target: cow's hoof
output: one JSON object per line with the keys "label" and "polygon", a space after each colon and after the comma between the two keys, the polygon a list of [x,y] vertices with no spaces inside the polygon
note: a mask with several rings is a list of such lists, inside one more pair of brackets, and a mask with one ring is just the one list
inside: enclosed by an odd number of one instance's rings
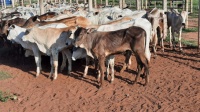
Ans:
{"label": "cow's hoof", "polygon": [[147,86],[147,83],[144,83],[143,85],[144,87]]}
{"label": "cow's hoof", "polygon": [[164,49],[161,49],[162,52],[164,52]]}
{"label": "cow's hoof", "polygon": [[114,80],[111,80],[110,83],[113,84]]}
{"label": "cow's hoof", "polygon": [[108,80],[108,77],[103,78],[106,80]]}
{"label": "cow's hoof", "polygon": [[183,52],[183,49],[181,48],[179,48],[180,52]]}
{"label": "cow's hoof", "polygon": [[83,75],[84,79],[87,75],[85,74]]}

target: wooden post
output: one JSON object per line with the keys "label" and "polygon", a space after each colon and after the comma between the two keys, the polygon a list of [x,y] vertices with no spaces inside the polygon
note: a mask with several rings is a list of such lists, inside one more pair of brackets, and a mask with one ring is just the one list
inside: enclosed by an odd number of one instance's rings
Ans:
{"label": "wooden post", "polygon": [[72,4],[72,0],[70,0],[69,4],[70,3],[71,6]]}
{"label": "wooden post", "polygon": [[154,4],[155,6],[153,7],[156,7],[156,0]]}
{"label": "wooden post", "polygon": [[[185,5],[186,11],[187,13],[188,11],[188,0],[185,0],[186,4],[185,2],[186,7]],[[188,16],[186,16],[186,19],[185,28],[188,28]]]}
{"label": "wooden post", "polygon": [[173,4],[172,0],[170,2],[170,8],[174,7],[173,6]]}
{"label": "wooden post", "polygon": [[104,1],[106,2],[105,5],[108,6],[108,0]]}
{"label": "wooden post", "polygon": [[167,11],[167,0],[163,0],[163,10],[166,11]]}
{"label": "wooden post", "polygon": [[122,2],[124,1],[120,0],[119,1],[119,8],[122,9]]}
{"label": "wooden post", "polygon": [[94,8],[97,8],[97,0],[94,0]]}
{"label": "wooden post", "polygon": [[[198,51],[199,53],[200,45],[200,7],[198,13],[199,13],[198,16]],[[200,6],[200,1],[199,3],[199,8]]]}
{"label": "wooden post", "polygon": [[84,0],[84,3],[88,3],[86,2],[88,1]]}
{"label": "wooden post", "polygon": [[193,13],[193,0],[190,0],[190,12]]}
{"label": "wooden post", "polygon": [[145,0],[145,9],[147,9],[147,6],[148,0]]}
{"label": "wooden post", "polygon": [[137,10],[141,10],[141,0],[136,0],[136,8]]}
{"label": "wooden post", "polygon": [[12,0],[12,6],[14,9],[15,5],[15,0]]}
{"label": "wooden post", "polygon": [[93,0],[88,0],[89,4],[88,3],[89,7],[89,12],[93,10],[92,1]]}
{"label": "wooden post", "polygon": [[31,5],[31,0],[29,0],[29,4]]}
{"label": "wooden post", "polygon": [[141,9],[143,9],[144,3],[143,5],[143,0],[141,0]]}
{"label": "wooden post", "polygon": [[40,13],[40,15],[44,14],[44,11],[43,0],[39,0]]}
{"label": "wooden post", "polygon": [[79,4],[78,1],[79,0],[76,0],[76,4]]}
{"label": "wooden post", "polygon": [[4,8],[6,8],[6,0],[4,0]]}

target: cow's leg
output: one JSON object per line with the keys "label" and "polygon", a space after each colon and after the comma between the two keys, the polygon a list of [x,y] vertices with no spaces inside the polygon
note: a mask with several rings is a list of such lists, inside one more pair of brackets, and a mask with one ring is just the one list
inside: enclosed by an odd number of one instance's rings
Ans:
{"label": "cow's leg", "polygon": [[131,63],[131,57],[132,51],[128,50],[127,50],[125,56],[125,62],[121,70],[120,71],[120,76],[124,71]]}
{"label": "cow's leg", "polygon": [[106,79],[108,80],[109,73],[110,69],[109,66],[110,68],[111,59],[109,55],[106,59]]}
{"label": "cow's leg", "polygon": [[57,75],[58,63],[58,51],[55,51],[55,55],[53,52],[53,59],[54,73],[53,80],[57,79]]}
{"label": "cow's leg", "polygon": [[[115,77],[114,74],[114,64],[115,58],[113,54],[111,57],[110,55],[110,59],[109,64],[111,68],[111,84],[113,82]],[[107,73],[107,75],[108,75],[108,74]]]}
{"label": "cow's leg", "polygon": [[[72,60],[71,56],[72,58],[72,53],[68,50],[70,49],[65,49],[64,52],[65,56],[66,55],[68,62],[68,72],[67,72],[69,75],[72,69]],[[66,62],[66,61],[65,60],[65,62]]]}
{"label": "cow's leg", "polygon": [[100,88],[103,87],[104,74],[105,68],[105,64],[104,66],[105,60],[105,56],[100,56],[99,59],[99,64],[101,76],[100,77]]}
{"label": "cow's leg", "polygon": [[158,40],[157,33],[156,31],[153,41],[154,39],[153,44],[153,49],[154,55],[156,58],[157,54],[157,48],[156,48]]}
{"label": "cow's leg", "polygon": [[83,77],[86,77],[87,75],[89,66],[90,58],[89,56],[86,56],[86,65],[84,70],[84,74]]}
{"label": "cow's leg", "polygon": [[[148,84],[149,82],[149,63],[147,59],[148,58],[146,58],[144,53],[140,53],[139,56],[140,59],[144,67],[144,71],[145,81],[144,86]],[[142,70],[142,69],[141,68],[141,70]]]}
{"label": "cow's leg", "polygon": [[164,45],[163,38],[161,38],[161,47],[163,53],[164,51]]}
{"label": "cow's leg", "polygon": [[53,75],[54,71],[53,60],[53,56],[51,54],[50,58],[51,70],[49,77],[50,79]]}
{"label": "cow's leg", "polygon": [[172,40],[173,50],[175,50],[176,43],[175,40],[175,32],[172,28]]}
{"label": "cow's leg", "polygon": [[172,35],[172,29],[173,28],[169,27],[170,36],[169,40],[170,48],[172,48],[172,39],[171,41]]}
{"label": "cow's leg", "polygon": [[179,38],[179,50],[182,51],[181,39],[183,38],[181,37],[182,31],[182,27],[179,32],[179,36],[178,34]]}
{"label": "cow's leg", "polygon": [[41,55],[39,50],[35,48],[33,48],[33,51],[35,59],[36,67],[37,67],[36,70],[36,77],[38,77],[40,73],[41,69]]}
{"label": "cow's leg", "polygon": [[66,66],[66,56],[64,52],[65,51],[60,52],[62,53],[62,62],[60,70],[60,72],[62,72]]}
{"label": "cow's leg", "polygon": [[108,79],[109,73],[109,69],[110,71],[109,67],[110,65],[111,71],[111,84],[114,80],[114,62],[115,58],[114,55],[110,55],[112,56],[108,56],[106,60],[106,68],[107,66],[106,73],[106,79]]}
{"label": "cow's leg", "polygon": [[140,76],[142,72],[143,65],[141,60],[138,55],[139,54],[135,54],[136,59],[137,63],[137,67],[138,73],[136,76],[135,80],[133,84],[137,83],[137,81]]}

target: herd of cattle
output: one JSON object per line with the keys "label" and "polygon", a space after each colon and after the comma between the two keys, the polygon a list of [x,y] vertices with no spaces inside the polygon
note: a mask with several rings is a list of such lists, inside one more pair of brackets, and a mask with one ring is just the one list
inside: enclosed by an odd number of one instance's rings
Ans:
{"label": "herd of cattle", "polygon": [[[151,56],[150,49],[151,45],[155,56],[156,54],[156,46],[159,41],[164,53],[164,45],[163,41],[167,34],[167,28],[170,32],[170,46],[175,50],[175,31],[179,36],[179,49],[182,50],[181,41],[181,34],[183,25],[184,25],[187,12],[183,11],[180,13],[173,9],[166,12],[156,8],[149,10],[132,11],[129,9],[120,9],[116,7],[108,7],[95,9],[89,13],[87,8],[76,7],[76,10],[66,10],[62,13],[52,12],[48,12],[40,16],[32,14],[28,19],[26,14],[30,14],[32,12],[22,11],[20,12],[16,10],[7,14],[1,11],[0,36],[1,34],[0,40],[5,44],[8,42],[19,45],[25,50],[25,57],[31,56],[31,55],[35,57],[36,69],[36,76],[39,76],[41,69],[42,71],[41,62],[41,55],[46,55],[50,56],[51,70],[49,77],[55,79],[57,78],[58,60],[58,55],[61,51],[63,59],[61,66],[61,71],[65,68],[67,59],[68,61],[68,73],[72,72],[72,60],[83,58],[86,58],[86,66],[84,72],[84,77],[87,75],[88,67],[90,60],[93,59],[98,70],[98,81],[100,81],[100,87],[102,87],[104,78],[104,72],[106,71],[107,78],[109,74],[109,67],[111,67],[111,82],[114,82],[114,62],[115,58],[114,55],[120,53],[124,53],[125,57],[124,64],[120,73],[122,73],[131,63],[131,58],[132,54],[136,57],[137,65],[137,75],[134,82],[137,82],[138,77],[143,74],[145,78],[145,86],[149,81],[149,65]],[[105,71],[105,61],[107,66]],[[144,72],[142,72],[144,67]],[[171,40],[172,35],[172,42]]]}

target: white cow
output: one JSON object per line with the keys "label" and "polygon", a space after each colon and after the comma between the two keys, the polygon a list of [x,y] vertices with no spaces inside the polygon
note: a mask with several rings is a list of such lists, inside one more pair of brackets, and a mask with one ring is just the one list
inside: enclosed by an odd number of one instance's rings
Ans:
{"label": "white cow", "polygon": [[[76,29],[76,27],[71,27],[56,29],[58,28],[51,28],[41,29],[37,27],[33,27],[30,32],[23,36],[22,40],[37,44],[38,47],[41,52],[46,54],[51,57],[51,68],[50,77],[52,77],[53,76],[53,79],[57,79],[57,75],[58,61],[58,54],[60,51],[64,51],[68,58],[68,64],[69,62],[68,68],[68,72],[72,71],[71,70],[71,64],[72,66],[71,59],[71,54],[69,50],[67,47],[66,42],[67,42],[71,41],[69,37],[70,37],[72,33],[72,29],[74,32]],[[54,73],[54,77],[53,74],[53,72]]]}
{"label": "white cow", "polygon": [[16,25],[11,25],[8,29],[9,31],[9,35],[8,33],[7,39],[15,42],[21,45],[23,48],[28,50],[26,53],[25,56],[27,57],[30,53],[29,51],[28,53],[29,50],[32,51],[34,55],[37,68],[36,69],[36,77],[39,76],[41,69],[42,71],[41,62],[41,54],[36,44],[34,43],[26,42],[22,41],[22,37],[23,37],[26,31],[26,29],[24,28],[22,28]]}

